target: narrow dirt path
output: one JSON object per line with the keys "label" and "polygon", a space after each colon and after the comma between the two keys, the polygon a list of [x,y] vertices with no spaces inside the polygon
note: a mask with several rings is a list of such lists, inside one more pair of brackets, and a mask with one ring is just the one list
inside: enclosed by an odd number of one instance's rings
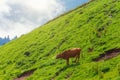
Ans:
{"label": "narrow dirt path", "polygon": [[118,49],[113,49],[106,51],[102,54],[98,55],[100,56],[96,58],[94,59],[93,60],[93,61],[97,61],[98,63],[98,61],[107,60],[117,56],[120,55],[120,48]]}
{"label": "narrow dirt path", "polygon": [[37,69],[32,69],[34,70],[30,70],[23,73],[18,77],[15,79],[13,80],[24,80],[28,77],[33,74],[33,72]]}

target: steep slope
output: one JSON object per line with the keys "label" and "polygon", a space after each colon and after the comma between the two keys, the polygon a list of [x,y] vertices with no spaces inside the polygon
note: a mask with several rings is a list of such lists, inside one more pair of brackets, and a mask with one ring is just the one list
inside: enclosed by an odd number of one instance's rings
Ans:
{"label": "steep slope", "polygon": [[[59,17],[40,27],[27,34],[22,36],[19,38],[8,43],[1,47],[0,48],[0,80],[12,80],[18,78],[26,73],[29,75],[26,79],[29,80],[101,80],[99,79],[108,80],[119,80],[120,78],[120,55],[118,55],[114,57],[107,60],[104,60],[96,62],[96,59],[101,55],[107,53],[112,52],[112,55],[116,50],[120,48],[120,22],[119,24],[120,18],[120,0],[93,0],[88,4],[86,4],[66,14]],[[73,48],[76,47],[80,47],[82,50],[81,54],[80,63],[76,64],[72,63],[72,61],[71,61],[69,66],[66,66],[66,64],[65,60],[56,60],[55,58],[57,54],[62,52],[67,49]],[[28,74],[27,72],[31,72],[31,70],[34,70],[34,72]],[[111,50],[115,50],[115,51],[111,51]],[[117,54],[119,54],[118,50]]]}

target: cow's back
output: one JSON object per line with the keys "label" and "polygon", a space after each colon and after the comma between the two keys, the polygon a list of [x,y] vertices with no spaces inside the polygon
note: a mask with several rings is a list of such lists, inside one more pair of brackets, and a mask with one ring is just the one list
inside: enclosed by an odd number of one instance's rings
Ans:
{"label": "cow's back", "polygon": [[67,50],[63,52],[64,57],[68,58],[69,57],[75,57],[76,55],[80,55],[80,53],[81,49],[79,48],[72,48],[74,49]]}

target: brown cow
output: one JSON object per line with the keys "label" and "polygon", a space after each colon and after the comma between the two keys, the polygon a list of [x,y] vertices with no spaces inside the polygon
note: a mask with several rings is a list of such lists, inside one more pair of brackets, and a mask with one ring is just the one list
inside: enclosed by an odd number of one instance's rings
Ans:
{"label": "brown cow", "polygon": [[56,59],[61,58],[66,60],[67,61],[67,65],[69,65],[69,58],[75,57],[75,59],[76,57],[75,62],[79,62],[80,54],[81,49],[79,48],[75,48],[67,50],[62,53],[57,55],[56,58]]}

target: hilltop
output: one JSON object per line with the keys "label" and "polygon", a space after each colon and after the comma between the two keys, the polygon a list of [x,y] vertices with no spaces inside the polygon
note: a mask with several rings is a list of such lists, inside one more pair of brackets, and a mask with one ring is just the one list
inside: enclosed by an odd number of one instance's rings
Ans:
{"label": "hilltop", "polygon": [[[119,24],[120,18],[120,1],[118,0],[93,0],[81,6],[51,21],[27,34],[20,37],[0,47],[0,80],[17,80],[17,78],[25,78],[28,80],[120,80],[120,54],[119,56],[120,50],[120,22]],[[68,49],[75,48],[75,47],[80,48],[82,49],[80,58],[80,62],[76,64],[72,62],[72,58],[69,66],[66,66],[66,64],[65,60],[61,59],[61,60],[56,59],[56,55]]]}

